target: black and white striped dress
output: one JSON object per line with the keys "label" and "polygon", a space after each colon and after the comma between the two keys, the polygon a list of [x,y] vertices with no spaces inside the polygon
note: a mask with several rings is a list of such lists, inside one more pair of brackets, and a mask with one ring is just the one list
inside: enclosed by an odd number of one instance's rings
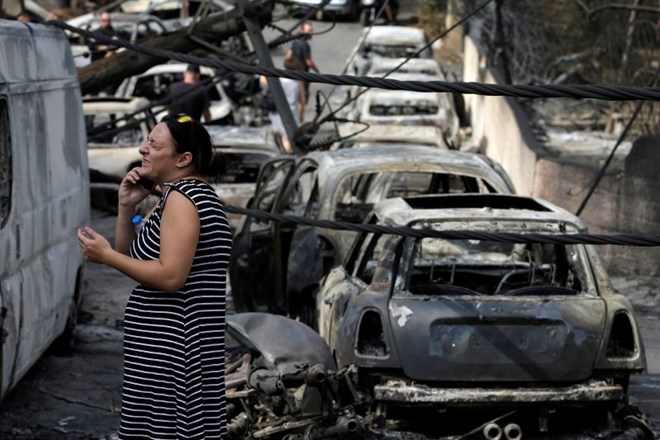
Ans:
{"label": "black and white striped dress", "polygon": [[166,198],[170,191],[179,191],[190,199],[197,208],[200,219],[200,236],[190,273],[184,286],[177,293],[169,293],[141,285],[137,286],[128,300],[124,323],[124,375],[121,419],[119,437],[123,439],[137,438],[180,439],[215,439],[223,437],[226,429],[225,419],[224,345],[226,281],[232,241],[230,229],[221,201],[211,186],[199,180],[185,179],[170,185],[130,248],[130,256],[144,260],[158,259],[160,251],[160,222]]}

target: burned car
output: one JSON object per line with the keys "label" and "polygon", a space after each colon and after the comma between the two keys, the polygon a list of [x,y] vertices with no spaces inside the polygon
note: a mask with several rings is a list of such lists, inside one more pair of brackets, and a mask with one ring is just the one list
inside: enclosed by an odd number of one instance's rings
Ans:
{"label": "burned car", "polygon": [[390,124],[371,125],[365,130],[364,124],[351,122],[336,124],[336,137],[342,140],[333,143],[330,147],[331,150],[345,148],[361,148],[381,145],[386,144],[407,144],[422,145],[445,149],[449,149],[447,141],[439,127],[429,126],[407,126]]}
{"label": "burned car", "polygon": [[109,176],[121,181],[129,170],[141,164],[142,158],[138,149],[156,123],[156,119],[149,107],[149,102],[142,98],[88,97],[83,99],[83,110],[88,140],[88,148],[89,168],[105,176]]}
{"label": "burned car", "polygon": [[[226,204],[245,207],[253,196],[260,167],[270,159],[282,155],[274,140],[273,135],[268,127],[206,126],[211,138],[214,147],[214,151],[218,158],[223,161],[224,170],[221,174],[219,180],[213,184],[217,193]],[[245,216],[229,213],[228,218],[234,234],[240,232]]]}
{"label": "burned car", "polygon": [[[598,254],[593,246],[491,241],[487,239],[445,239],[422,233],[423,238],[390,234],[360,233],[346,261],[326,275],[317,294],[318,330],[336,357],[338,368],[356,366],[366,391],[393,425],[432,438],[476,432],[490,439],[547,436],[590,430],[620,428],[621,408],[626,405],[628,377],[645,369],[645,354],[635,314],[627,298],[614,291]],[[365,224],[408,227],[421,231],[455,231],[563,234],[583,233],[587,230],[579,218],[547,202],[537,199],[498,194],[465,194],[386,199],[375,205]]]}
{"label": "burned car", "polygon": [[[115,92],[115,96],[128,98],[135,97],[143,97],[152,102],[161,102],[167,98],[171,85],[182,80],[188,64],[182,63],[167,63],[152,67],[144,73],[124,79]],[[217,81],[213,84],[209,84],[206,88],[208,97],[210,102],[209,109],[211,120],[205,122],[216,124],[233,124],[236,107],[225,91],[221,81]],[[216,74],[211,67],[200,66],[200,80],[204,81],[210,78],[214,78]],[[158,120],[167,113],[165,105],[154,107],[153,112],[158,114]]]}
{"label": "burned car", "polygon": [[[166,27],[162,21],[157,17],[146,14],[130,14],[113,12],[111,15],[112,24],[116,38],[130,42],[135,43],[151,36],[163,34],[167,31]],[[92,49],[89,44],[82,36],[65,31],[69,37],[71,48],[77,68],[84,67],[90,64],[92,57]],[[68,25],[81,28],[93,32],[100,29],[99,12],[92,12],[67,20]]]}
{"label": "burned car", "polygon": [[[381,124],[422,126],[427,125],[439,127],[447,139],[455,139],[459,129],[459,119],[456,112],[452,95],[444,93],[434,93],[392,90],[371,89],[364,93],[356,100],[354,108],[348,114],[348,119],[357,120],[363,123],[374,125]],[[417,74],[404,74],[394,73],[387,78],[405,81],[433,81],[439,78]]]}
{"label": "burned car", "polygon": [[360,76],[365,74],[370,67],[372,60],[378,58],[406,58],[417,53],[416,58],[433,58],[432,50],[426,46],[428,42],[428,38],[423,30],[415,27],[385,25],[387,26],[376,26],[363,29],[359,39],[348,58],[344,72]]}
{"label": "burned car", "polygon": [[[507,175],[484,156],[442,149],[434,147],[401,144],[353,148],[311,153],[299,158],[284,156],[265,163],[260,172],[254,197],[247,207],[276,214],[289,214],[301,216],[307,219],[321,219],[354,222],[361,222],[374,203],[389,197],[442,193],[513,193],[514,189]],[[332,267],[342,261],[353,241],[355,233],[348,231],[338,231],[312,226],[295,225],[249,217],[234,241],[230,271],[235,306],[238,312],[265,311],[300,317],[306,322],[313,323],[314,305],[312,299],[319,280]]]}
{"label": "burned car", "polygon": [[369,66],[369,68],[366,72],[366,76],[383,77],[390,74],[396,68],[396,73],[409,74],[419,74],[436,77],[440,79],[445,77],[444,76],[437,61],[432,58],[386,58],[378,57],[373,59]]}

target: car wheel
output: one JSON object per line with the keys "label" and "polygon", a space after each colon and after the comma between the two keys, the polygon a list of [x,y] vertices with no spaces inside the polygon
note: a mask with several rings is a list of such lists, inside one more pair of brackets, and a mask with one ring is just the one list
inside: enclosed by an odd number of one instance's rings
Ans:
{"label": "car wheel", "polygon": [[76,283],[76,289],[69,305],[67,319],[63,332],[52,342],[51,349],[54,354],[66,356],[70,354],[73,344],[75,328],[78,322],[79,300],[79,296],[81,289],[82,275],[82,270],[79,270]]}

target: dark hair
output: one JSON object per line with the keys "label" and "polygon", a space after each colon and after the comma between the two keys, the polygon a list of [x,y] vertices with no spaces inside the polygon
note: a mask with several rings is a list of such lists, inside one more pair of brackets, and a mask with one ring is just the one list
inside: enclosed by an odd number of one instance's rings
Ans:
{"label": "dark hair", "polygon": [[197,74],[200,74],[200,68],[198,65],[194,64],[188,64],[186,71],[189,72]]}
{"label": "dark hair", "polygon": [[211,138],[205,127],[198,121],[186,114],[165,115],[160,121],[166,124],[173,139],[176,152],[180,154],[187,152],[192,153],[192,162],[195,167],[197,172],[204,176],[213,178],[218,176],[222,171],[224,161],[215,155]]}

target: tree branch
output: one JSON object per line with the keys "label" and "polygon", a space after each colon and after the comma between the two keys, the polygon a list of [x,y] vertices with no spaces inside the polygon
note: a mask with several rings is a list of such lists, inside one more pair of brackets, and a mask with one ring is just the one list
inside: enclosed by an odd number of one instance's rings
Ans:
{"label": "tree branch", "polygon": [[660,14],[660,8],[656,7],[639,5],[635,5],[612,3],[599,6],[595,8],[591,9],[581,0],[573,0],[573,2],[581,8],[586,14],[588,19],[590,19],[595,15],[606,10],[622,10],[644,12],[655,13]]}

